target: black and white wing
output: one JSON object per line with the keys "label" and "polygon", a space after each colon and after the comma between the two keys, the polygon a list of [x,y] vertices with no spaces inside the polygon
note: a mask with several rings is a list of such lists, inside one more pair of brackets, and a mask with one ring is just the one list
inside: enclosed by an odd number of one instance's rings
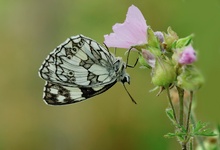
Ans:
{"label": "black and white wing", "polygon": [[91,87],[100,85],[107,84],[114,82],[116,74],[113,68],[113,64],[115,60],[115,57],[99,44],[93,40],[89,38],[79,35],[67,39],[64,43],[60,45],[52,52],[49,55],[43,63],[40,69],[39,73],[40,77],[47,81],[64,85],[76,87],[81,86]]}
{"label": "black and white wing", "polygon": [[43,98],[46,103],[50,105],[62,105],[74,103],[79,102],[81,101],[89,98],[102,93],[104,92],[113,86],[116,82],[116,81],[107,85],[101,86],[103,85],[100,85],[96,87],[84,87],[78,88],[80,87],[74,87],[64,86],[62,85],[49,82],[46,82],[44,90],[44,93]]}
{"label": "black and white wing", "polygon": [[77,102],[99,94],[107,90],[114,85],[117,81],[118,74],[115,70],[115,62],[119,60],[111,54],[111,53],[95,41],[82,35],[77,35],[79,36],[74,36],[68,39],[63,43],[57,47],[54,51],[50,53],[40,68],[39,73],[40,77],[47,81],[44,90],[44,95],[43,97],[47,104],[56,105],[68,104]]}

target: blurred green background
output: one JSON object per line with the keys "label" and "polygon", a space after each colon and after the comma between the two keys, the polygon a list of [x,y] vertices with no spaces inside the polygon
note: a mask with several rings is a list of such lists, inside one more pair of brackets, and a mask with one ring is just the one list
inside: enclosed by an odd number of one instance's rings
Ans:
{"label": "blurred green background", "polygon": [[[118,22],[123,22],[128,8],[132,4],[136,5],[142,12],[146,19],[148,24],[155,30],[165,31],[169,25],[177,32],[180,37],[184,37],[192,33],[195,33],[194,46],[198,53],[199,60],[196,64],[200,69],[206,78],[206,82],[202,89],[197,93],[197,97],[198,101],[196,110],[197,118],[205,122],[209,122],[213,128],[220,121],[219,112],[220,105],[219,90],[220,65],[219,67],[220,51],[220,0],[214,0],[205,1],[197,0],[120,0],[122,1],[114,0],[109,1],[97,0],[64,0],[60,1],[44,0],[4,0],[0,0],[0,51],[1,49],[0,59],[0,150],[7,150],[120,150],[124,149],[129,150],[162,150],[168,150],[181,149],[175,139],[165,139],[163,135],[174,130],[165,113],[165,109],[168,105],[166,95],[162,94],[160,97],[156,97],[156,92],[148,93],[153,87],[150,80],[150,70],[142,70],[137,67],[134,69],[128,69],[131,79],[131,85],[127,87],[132,95],[138,103],[138,105],[133,104],[126,93],[121,84],[117,84],[107,92],[83,102],[66,106],[55,107],[46,105],[42,99],[42,93],[44,82],[38,76],[38,70],[43,61],[50,52],[58,45],[72,35],[83,34],[96,40],[101,43],[104,41],[103,35],[112,32],[111,26]],[[117,55],[124,55],[124,51],[118,51]],[[135,55],[131,60],[135,60]]]}

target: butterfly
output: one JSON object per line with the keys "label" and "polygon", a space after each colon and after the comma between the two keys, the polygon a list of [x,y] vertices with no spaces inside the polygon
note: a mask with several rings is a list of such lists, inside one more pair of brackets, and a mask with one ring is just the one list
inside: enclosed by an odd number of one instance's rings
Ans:
{"label": "butterfly", "polygon": [[[64,42],[55,48],[47,57],[44,61],[39,70],[39,76],[46,81],[46,85],[45,83],[43,98],[46,104],[53,105],[61,105],[70,104],[82,101],[102,93],[106,91],[118,82],[124,83],[130,83],[130,77],[128,73],[126,73],[126,64],[121,57],[116,57],[107,49],[103,47],[93,39],[86,37],[82,35],[77,35],[69,38]],[[125,88],[134,103],[136,103],[129,93],[126,88]]]}

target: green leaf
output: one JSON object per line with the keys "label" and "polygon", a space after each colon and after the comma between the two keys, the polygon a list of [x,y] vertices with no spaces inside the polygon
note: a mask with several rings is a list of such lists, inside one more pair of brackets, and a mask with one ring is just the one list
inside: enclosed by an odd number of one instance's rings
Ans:
{"label": "green leaf", "polygon": [[163,136],[166,138],[172,138],[176,137],[176,134],[174,133],[167,133],[167,134]]}
{"label": "green leaf", "polygon": [[168,133],[165,135],[163,136],[166,138],[173,138],[177,137],[179,141],[184,141],[185,139],[186,133],[180,132],[181,131],[177,131],[174,133]]}
{"label": "green leaf", "polygon": [[168,117],[172,122],[176,122],[174,118],[174,114],[172,109],[171,108],[167,108],[166,111],[166,113]]}
{"label": "green leaf", "polygon": [[203,123],[200,121],[198,122],[197,122],[193,130],[193,135],[200,136],[216,136],[218,135],[214,133],[211,129],[207,128],[208,123]]}

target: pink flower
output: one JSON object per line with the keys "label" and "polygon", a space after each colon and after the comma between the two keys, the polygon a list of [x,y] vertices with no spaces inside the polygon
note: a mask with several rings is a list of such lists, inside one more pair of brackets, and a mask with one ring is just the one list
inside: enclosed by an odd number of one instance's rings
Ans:
{"label": "pink flower", "polygon": [[147,42],[147,26],[146,21],[141,12],[136,6],[132,5],[133,6],[130,6],[127,13],[125,22],[121,24],[120,23],[116,23],[113,27],[113,33],[104,36],[105,40],[104,43],[109,47],[127,48],[127,49],[131,47],[132,46],[146,44]]}
{"label": "pink flower", "polygon": [[181,64],[190,64],[196,61],[197,58],[196,55],[195,51],[191,45],[190,45],[186,47],[185,48],[180,54],[178,62]]}

